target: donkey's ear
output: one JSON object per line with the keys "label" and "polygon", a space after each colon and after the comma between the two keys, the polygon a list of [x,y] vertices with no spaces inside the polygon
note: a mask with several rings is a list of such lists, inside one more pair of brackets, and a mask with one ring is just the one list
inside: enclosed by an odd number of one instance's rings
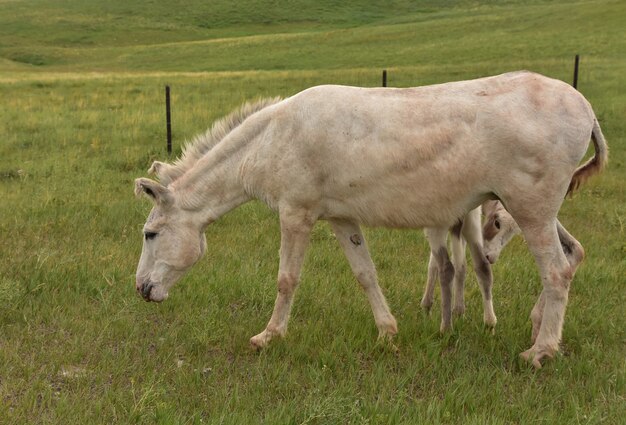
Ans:
{"label": "donkey's ear", "polygon": [[170,168],[170,165],[166,163],[158,161],[154,161],[151,166],[148,170],[148,173],[151,174],[155,175],[160,178],[163,174],[165,172]]}
{"label": "donkey's ear", "polygon": [[139,178],[135,180],[135,195],[139,196],[143,193],[145,194],[155,201],[158,205],[166,205],[171,203],[171,193],[168,188],[153,180],[145,178]]}
{"label": "donkey's ear", "polygon": [[158,179],[163,185],[167,185],[171,182],[172,176],[172,172],[173,166],[169,164],[162,162],[158,161],[154,161],[150,168],[148,170],[148,174],[156,175]]}
{"label": "donkey's ear", "polygon": [[159,161],[154,161],[151,166],[148,170],[148,174],[153,175],[158,175],[164,164],[165,163],[163,163]]}

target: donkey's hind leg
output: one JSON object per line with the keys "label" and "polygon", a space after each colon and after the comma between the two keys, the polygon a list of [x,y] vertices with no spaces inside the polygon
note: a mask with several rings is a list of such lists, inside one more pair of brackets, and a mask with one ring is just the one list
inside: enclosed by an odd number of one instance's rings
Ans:
{"label": "donkey's hind leg", "polygon": [[316,220],[309,217],[307,212],[302,210],[293,210],[286,208],[281,211],[280,217],[281,233],[280,260],[278,279],[278,293],[271,318],[264,331],[250,339],[251,345],[257,348],[265,347],[275,336],[282,336],[286,334],[288,321],[293,301],[294,294],[300,278],[300,273],[305,254],[309,241],[310,232]]}
{"label": "donkey's hind leg", "polygon": [[483,302],[483,320],[486,325],[490,327],[495,327],[497,320],[493,307],[492,295],[493,277],[490,263],[486,257],[483,248],[483,239],[480,220],[480,209],[477,208],[467,213],[462,230],[463,235],[468,243],[476,276],[481,290]]}
{"label": "donkey's hind leg", "polygon": [[[581,244],[563,227],[561,223],[557,219],[557,232],[562,250],[570,265],[571,268],[572,278],[577,268],[584,258],[585,254],[584,250]],[[543,290],[539,298],[532,311],[530,316],[532,325],[532,331],[531,340],[534,345],[539,332],[543,317],[543,312],[545,305],[545,299]]]}
{"label": "donkey's hind leg", "polygon": [[[561,337],[570,284],[573,276],[573,269],[563,251],[557,228],[557,219],[552,219],[547,222],[530,224],[525,222],[521,227],[528,245],[536,260],[543,283],[543,290],[533,312],[543,310],[535,342],[531,348],[520,355],[525,359],[531,361],[536,368],[540,368],[542,358],[553,357],[558,350]],[[535,316],[532,320],[539,320]]]}
{"label": "donkey's hind leg", "polygon": [[397,333],[397,324],[396,320],[390,311],[384,296],[378,282],[376,271],[368,250],[366,241],[359,226],[354,222],[342,220],[329,220],[330,223],[336,235],[337,239],[345,254],[353,272],[359,283],[365,292],[371,306],[376,324],[379,331],[379,339],[389,338]]}
{"label": "donkey's hind leg", "polygon": [[450,260],[448,253],[446,244],[448,228],[427,228],[424,231],[429,243],[432,255],[436,260],[441,288],[441,314],[442,318],[440,328],[441,333],[450,330],[452,326],[451,303],[452,294],[451,293],[451,286],[454,275],[454,267]]}
{"label": "donkey's hind leg", "polygon": [[557,219],[557,232],[562,249],[572,269],[572,274],[574,274],[579,264],[584,260],[585,252],[582,246],[564,227]]}

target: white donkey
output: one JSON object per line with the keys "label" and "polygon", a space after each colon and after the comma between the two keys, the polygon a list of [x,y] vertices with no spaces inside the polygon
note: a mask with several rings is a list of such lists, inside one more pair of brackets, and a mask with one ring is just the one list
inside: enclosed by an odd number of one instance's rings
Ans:
{"label": "white donkey", "polygon": [[[311,230],[318,218],[329,221],[359,282],[365,288],[381,336],[394,335],[398,328],[381,291],[359,224],[400,228],[429,227],[446,231],[462,217],[488,199],[500,199],[520,227],[539,267],[544,289],[530,317],[538,331],[534,344],[522,356],[540,368],[542,358],[553,356],[558,349],[570,284],[575,270],[563,252],[559,238],[557,214],[565,195],[588,177],[600,171],[607,161],[607,146],[591,107],[581,94],[563,82],[524,71],[482,79],[405,89],[322,86],[312,88],[255,112],[200,155],[186,155],[174,166],[155,165],[156,172],[163,167],[163,184],[144,178],[136,180],[136,193],[144,192],[155,202],[144,228],[145,239],[136,277],[136,288],[146,300],[163,301],[174,283],[199,259],[206,248],[204,233],[207,226],[227,212],[256,197],[280,214],[281,238],[278,293],[272,316],[264,331],[250,339],[257,348],[267,345],[273,337],[284,335]],[[445,243],[435,252],[441,280],[451,281],[451,266]],[[594,142],[595,156],[577,169],[592,138]]]}

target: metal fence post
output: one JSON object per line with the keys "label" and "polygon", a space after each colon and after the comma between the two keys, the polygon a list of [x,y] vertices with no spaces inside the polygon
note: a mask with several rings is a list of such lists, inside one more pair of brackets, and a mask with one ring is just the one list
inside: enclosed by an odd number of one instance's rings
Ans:
{"label": "metal fence post", "polygon": [[171,122],[171,118],[170,95],[170,88],[167,84],[165,87],[166,103],[166,117],[167,139],[167,151],[170,155],[172,151],[172,145]]}
{"label": "metal fence post", "polygon": [[575,59],[574,69],[573,84],[572,84],[575,89],[577,89],[578,81],[579,61],[579,56],[580,55],[576,54]]}

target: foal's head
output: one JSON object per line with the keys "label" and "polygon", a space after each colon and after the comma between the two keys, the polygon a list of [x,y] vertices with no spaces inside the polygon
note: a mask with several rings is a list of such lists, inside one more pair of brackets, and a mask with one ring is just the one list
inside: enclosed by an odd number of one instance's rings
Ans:
{"label": "foal's head", "polygon": [[499,201],[489,201],[483,205],[483,212],[485,215],[485,220],[483,228],[483,233],[484,245],[483,250],[489,262],[493,265],[497,260],[502,250],[516,234],[520,233],[520,229],[516,222]]}
{"label": "foal's head", "polygon": [[167,299],[169,289],[200,259],[206,248],[206,241],[202,226],[196,224],[197,220],[193,220],[193,212],[184,209],[177,205],[175,194],[166,187],[150,179],[140,178],[135,181],[135,191],[137,195],[144,193],[153,201],[154,205],[143,228],[143,247],[136,274],[136,289],[145,300],[159,302]]}

